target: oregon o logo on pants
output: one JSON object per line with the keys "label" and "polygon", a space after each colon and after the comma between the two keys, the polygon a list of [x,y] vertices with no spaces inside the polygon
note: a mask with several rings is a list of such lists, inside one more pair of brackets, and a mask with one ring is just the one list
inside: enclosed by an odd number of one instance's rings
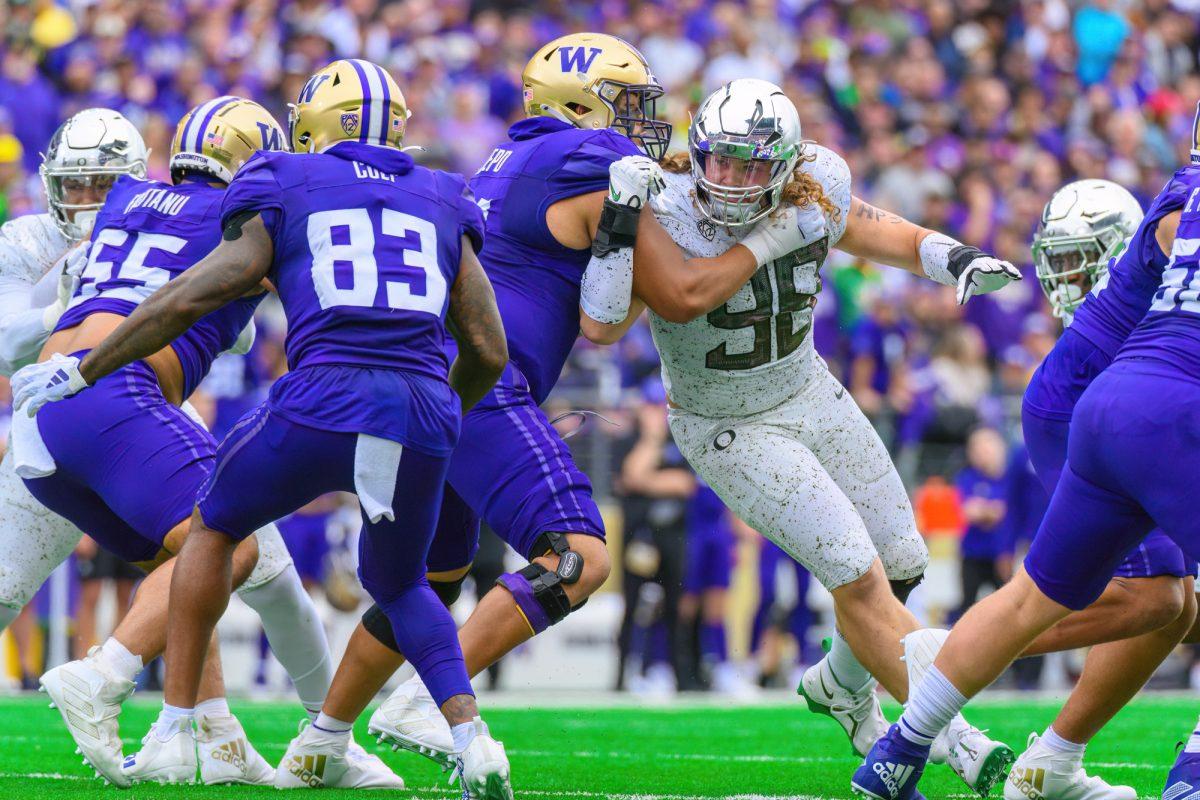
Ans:
{"label": "oregon o logo on pants", "polygon": [[736,435],[732,429],[723,431],[716,436],[713,443],[714,447],[719,451],[725,450],[734,442]]}

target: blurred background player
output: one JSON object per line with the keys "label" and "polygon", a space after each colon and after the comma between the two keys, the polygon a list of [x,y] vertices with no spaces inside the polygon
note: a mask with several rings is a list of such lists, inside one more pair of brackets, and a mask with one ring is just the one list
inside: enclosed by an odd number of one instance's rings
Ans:
{"label": "blurred background player", "polygon": [[961,563],[962,601],[957,617],[974,604],[985,586],[993,591],[999,588],[1011,577],[1012,549],[1007,521],[1008,461],[1005,443],[999,432],[989,428],[980,428],[972,432],[967,442],[967,465],[956,475],[955,484],[960,494],[966,526],[960,545]]}

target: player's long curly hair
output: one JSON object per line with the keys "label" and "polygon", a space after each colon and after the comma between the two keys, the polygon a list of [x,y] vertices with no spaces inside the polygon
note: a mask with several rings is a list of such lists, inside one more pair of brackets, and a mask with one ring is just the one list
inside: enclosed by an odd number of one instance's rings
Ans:
{"label": "player's long curly hair", "polygon": [[[808,173],[801,171],[800,166],[804,163],[815,161],[817,154],[810,148],[806,148],[807,152],[800,159],[793,173],[792,179],[785,186],[782,195],[782,202],[789,202],[798,207],[814,204],[818,206],[829,220],[836,223],[840,221],[841,211],[825,193],[819,181]],[[691,169],[690,154],[686,151],[676,151],[665,156],[661,162],[661,166],[665,171],[677,174],[688,174]],[[806,139],[805,144],[816,144]]]}

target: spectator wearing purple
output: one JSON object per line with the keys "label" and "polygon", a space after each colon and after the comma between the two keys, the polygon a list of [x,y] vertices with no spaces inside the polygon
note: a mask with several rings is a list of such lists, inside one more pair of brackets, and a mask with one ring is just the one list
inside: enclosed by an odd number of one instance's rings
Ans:
{"label": "spectator wearing purple", "polygon": [[955,480],[967,525],[960,544],[962,600],[958,616],[977,601],[984,586],[990,585],[993,590],[999,588],[1012,576],[1012,545],[1009,526],[1005,524],[1007,514],[1008,481],[1006,444],[1000,434],[992,428],[979,428],[972,432],[967,443],[967,465],[958,474]]}

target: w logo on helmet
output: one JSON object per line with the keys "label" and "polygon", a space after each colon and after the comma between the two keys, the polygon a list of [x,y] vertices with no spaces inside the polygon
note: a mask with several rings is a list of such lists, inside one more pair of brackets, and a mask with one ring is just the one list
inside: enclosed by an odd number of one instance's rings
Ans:
{"label": "w logo on helmet", "polygon": [[580,46],[576,47],[564,46],[559,49],[562,72],[587,72],[598,55],[602,52],[601,48]]}
{"label": "w logo on helmet", "polygon": [[330,74],[318,74],[311,77],[301,90],[298,102],[303,103],[308,103],[312,102],[314,94],[321,84],[330,78]]}
{"label": "w logo on helmet", "polygon": [[261,150],[278,151],[284,149],[282,142],[281,129],[263,122],[256,122],[261,136],[262,142]]}

